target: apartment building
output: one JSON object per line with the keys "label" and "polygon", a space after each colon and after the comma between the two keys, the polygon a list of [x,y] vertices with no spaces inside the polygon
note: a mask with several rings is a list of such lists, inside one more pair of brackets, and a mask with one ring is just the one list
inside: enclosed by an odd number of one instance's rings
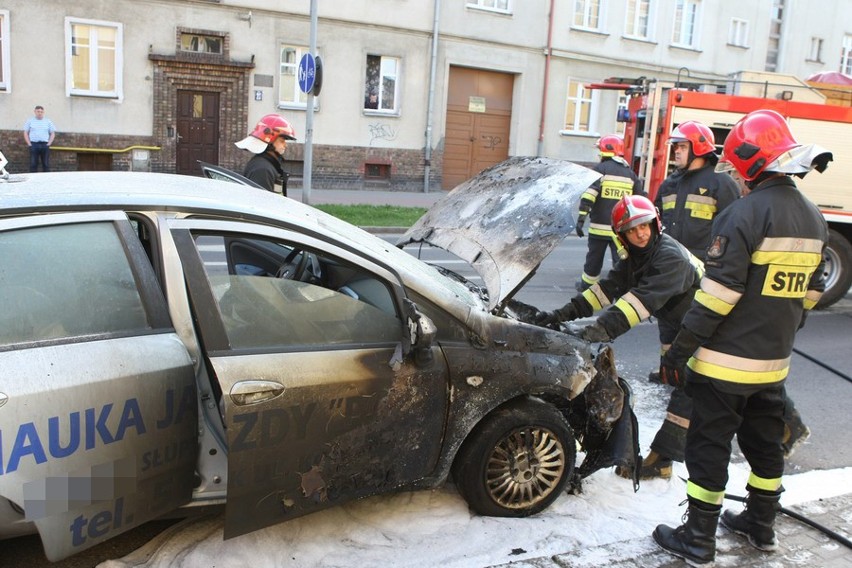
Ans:
{"label": "apartment building", "polygon": [[[774,71],[804,78],[821,71],[852,72],[852,0],[822,0],[817,8],[800,0],[370,0],[313,0],[285,0],[0,0],[0,149],[10,161],[9,172],[25,172],[28,158],[20,128],[38,103],[58,128],[51,160],[55,170],[86,169],[147,170],[198,175],[198,159],[240,171],[249,156],[234,146],[265,113],[280,113],[294,124],[299,140],[288,147],[288,168],[296,185],[303,174],[306,124],[311,123],[312,186],[435,191],[451,188],[481,170],[512,155],[538,155],[584,163],[596,162],[595,140],[602,134],[618,131],[617,110],[624,102],[617,91],[588,90],[587,85],[611,76],[724,82],[729,75],[743,70]],[[322,66],[322,85],[308,121],[308,96],[299,89],[298,66],[313,37]]]}

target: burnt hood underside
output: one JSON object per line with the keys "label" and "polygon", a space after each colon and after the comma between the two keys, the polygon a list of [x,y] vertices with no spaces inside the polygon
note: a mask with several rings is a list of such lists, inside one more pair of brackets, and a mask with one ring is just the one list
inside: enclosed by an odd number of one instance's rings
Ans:
{"label": "burnt hood underside", "polygon": [[574,217],[581,195],[601,174],[568,161],[545,158],[513,157],[482,172],[458,186],[440,200],[403,235],[397,243],[398,247],[420,242],[444,249],[470,263],[482,278],[489,293],[488,309],[493,310],[498,305],[503,306],[533,274],[542,261],[575,226]]}

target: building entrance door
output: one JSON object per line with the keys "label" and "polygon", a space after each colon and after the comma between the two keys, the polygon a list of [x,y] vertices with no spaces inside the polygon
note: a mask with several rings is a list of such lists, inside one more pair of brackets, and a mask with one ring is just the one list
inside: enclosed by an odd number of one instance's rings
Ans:
{"label": "building entrance door", "polygon": [[451,67],[450,72],[442,182],[443,189],[451,189],[483,170],[508,158],[514,76],[510,74],[469,68]]}
{"label": "building entrance door", "polygon": [[219,93],[187,90],[177,90],[177,132],[176,155],[176,174],[201,175],[201,170],[198,164],[198,160],[215,165],[219,165]]}

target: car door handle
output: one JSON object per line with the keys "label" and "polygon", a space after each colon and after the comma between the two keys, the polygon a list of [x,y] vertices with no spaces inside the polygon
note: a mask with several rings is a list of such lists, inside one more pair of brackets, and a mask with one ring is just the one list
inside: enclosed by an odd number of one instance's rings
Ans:
{"label": "car door handle", "polygon": [[230,398],[235,405],[244,406],[269,401],[281,395],[285,389],[283,385],[275,381],[257,380],[247,380],[237,382],[233,385],[229,393]]}

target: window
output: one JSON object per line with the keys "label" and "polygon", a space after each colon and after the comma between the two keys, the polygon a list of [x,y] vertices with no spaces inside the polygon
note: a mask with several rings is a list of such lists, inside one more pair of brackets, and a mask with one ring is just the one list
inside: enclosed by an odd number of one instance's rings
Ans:
{"label": "window", "polygon": [[504,12],[511,12],[511,0],[474,0],[472,1],[468,1],[467,6],[471,7]]}
{"label": "window", "polygon": [[398,79],[400,62],[398,58],[373,55],[367,55],[364,103],[364,109],[380,112],[397,113],[399,109],[398,104]]}
{"label": "window", "polygon": [[10,79],[11,76],[9,55],[10,51],[9,44],[9,10],[0,10],[0,91],[8,92],[11,90]]}
{"label": "window", "polygon": [[592,113],[592,95],[590,91],[585,88],[582,82],[573,80],[569,80],[565,119],[564,130],[570,132],[591,132],[590,124]]}
{"label": "window", "polygon": [[[280,55],[279,94],[279,107],[286,108],[306,108],[308,95],[300,90],[298,79],[298,67],[303,56],[311,50],[305,46],[282,45]],[[319,108],[318,97],[314,97],[314,109]]]}
{"label": "window", "polygon": [[742,47],[746,47],[748,40],[748,28],[749,26],[748,21],[736,18],[732,18],[730,24],[728,43],[731,45]]}
{"label": "window", "polygon": [[601,26],[601,6],[602,0],[575,0],[573,24],[576,27],[592,30],[599,30]]}
{"label": "window", "polygon": [[809,61],[818,62],[823,62],[822,56],[823,46],[824,42],[822,38],[816,37],[812,37],[810,47],[808,59]]}
{"label": "window", "polygon": [[0,257],[4,266],[0,277],[0,345],[4,345],[84,336],[145,331],[151,328],[125,249],[112,223],[85,223],[24,229],[0,233]]}
{"label": "window", "polygon": [[627,0],[626,11],[626,18],[625,35],[629,37],[644,39],[650,39],[651,4],[650,0]]}
{"label": "window", "polygon": [[212,54],[223,55],[224,41],[224,36],[195,34],[188,33],[180,33],[180,50],[187,52]]}
{"label": "window", "polygon": [[383,344],[401,341],[402,323],[397,315],[393,296],[387,284],[362,268],[320,253],[307,252],[294,244],[247,235],[196,234],[195,243],[204,267],[231,349],[320,347],[325,350],[340,346]]}
{"label": "window", "polygon": [[697,48],[698,43],[700,0],[676,0],[673,35],[672,40],[673,45],[682,47]]}
{"label": "window", "polygon": [[119,24],[89,20],[79,20],[66,17],[66,91],[68,95],[81,95],[116,98],[122,98],[122,84],[121,67],[123,26]]}
{"label": "window", "polygon": [[848,75],[852,75],[852,35],[845,35],[842,42],[841,59],[839,71]]}
{"label": "window", "polygon": [[772,3],[770,19],[770,26],[765,67],[765,71],[776,71],[781,45],[781,34],[784,11],[784,0],[773,0]]}

